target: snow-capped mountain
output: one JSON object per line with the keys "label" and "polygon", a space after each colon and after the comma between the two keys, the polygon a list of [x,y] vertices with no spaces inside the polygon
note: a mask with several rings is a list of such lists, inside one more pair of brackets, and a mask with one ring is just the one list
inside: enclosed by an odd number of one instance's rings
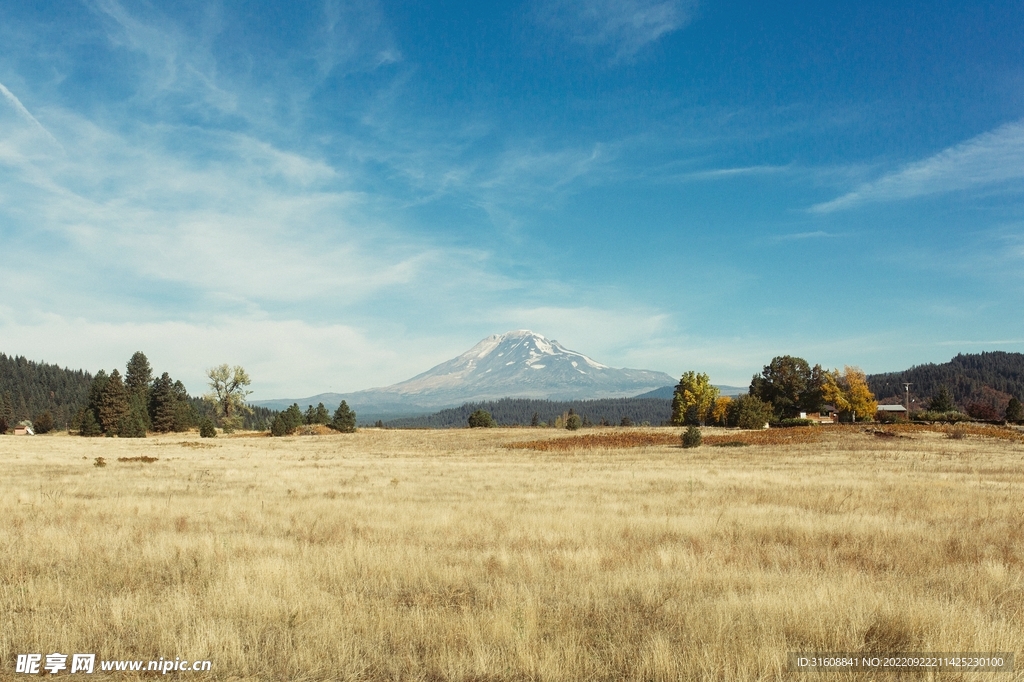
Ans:
{"label": "snow-capped mountain", "polygon": [[[407,412],[413,409],[435,409],[460,405],[466,402],[514,397],[553,399],[590,399],[632,396],[676,383],[672,376],[656,371],[610,368],[581,353],[564,348],[558,342],[527,330],[518,330],[487,337],[466,352],[406,381],[389,386],[347,394],[324,394],[298,401],[301,406],[322,402],[330,408],[344,398],[356,411]],[[280,409],[293,402],[275,400],[256,403]]]}

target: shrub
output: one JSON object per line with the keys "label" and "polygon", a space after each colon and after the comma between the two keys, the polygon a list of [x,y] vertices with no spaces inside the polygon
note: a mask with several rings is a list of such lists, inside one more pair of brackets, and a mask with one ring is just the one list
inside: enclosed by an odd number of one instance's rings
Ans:
{"label": "shrub", "polygon": [[702,442],[702,436],[699,428],[695,426],[691,425],[681,435],[681,446],[684,448],[692,448],[700,446]]}
{"label": "shrub", "polygon": [[566,418],[565,423],[565,429],[573,431],[580,429],[582,427],[583,423],[579,415],[574,413],[570,413]]}
{"label": "shrub", "polygon": [[941,422],[955,423],[962,421],[970,421],[970,416],[957,411],[940,412],[928,410],[913,413],[911,417],[914,421]]}
{"label": "shrub", "polygon": [[994,405],[986,402],[972,402],[967,405],[966,410],[967,414],[976,419],[990,421],[994,421],[999,419],[998,411]]}
{"label": "shrub", "polygon": [[200,437],[207,438],[216,437],[216,430],[213,421],[207,417],[205,417],[200,421],[199,428]]}
{"label": "shrub", "polygon": [[743,429],[761,429],[774,418],[774,414],[772,404],[752,395],[742,395],[729,405],[728,422],[730,426],[737,426]]}
{"label": "shrub", "polygon": [[468,426],[472,428],[487,428],[496,426],[496,425],[490,413],[482,409],[478,409],[471,414],[468,418]]}
{"label": "shrub", "polygon": [[54,426],[54,421],[50,411],[45,411],[37,416],[34,421],[34,429],[36,434],[44,434],[53,430]]}
{"label": "shrub", "polygon": [[627,416],[623,416],[620,422],[620,426],[625,427],[632,427],[633,423],[631,419]]}
{"label": "shrub", "polygon": [[778,426],[787,427],[815,426],[819,423],[812,419],[802,418],[787,418],[778,422]]}
{"label": "shrub", "polygon": [[950,439],[962,439],[966,438],[967,434],[967,427],[962,424],[956,424],[947,432],[946,437]]}
{"label": "shrub", "polygon": [[1011,397],[1007,406],[1005,414],[1005,419],[1010,422],[1018,422],[1024,420],[1024,407],[1016,397]]}

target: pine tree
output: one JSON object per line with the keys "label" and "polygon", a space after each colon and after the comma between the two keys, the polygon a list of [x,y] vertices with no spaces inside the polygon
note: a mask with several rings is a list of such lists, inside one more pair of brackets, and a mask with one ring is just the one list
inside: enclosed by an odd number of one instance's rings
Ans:
{"label": "pine tree", "polygon": [[12,419],[10,404],[6,395],[0,393],[0,435],[4,435],[10,427]]}
{"label": "pine tree", "polygon": [[124,381],[129,403],[131,426],[125,428],[131,432],[137,434],[139,430],[138,424],[141,423],[141,429],[144,436],[146,430],[150,428],[149,395],[153,379],[151,367],[147,357],[140,351],[136,351],[127,364]]}
{"label": "pine tree", "polygon": [[95,411],[91,409],[84,410],[80,423],[79,432],[81,436],[88,437],[103,436],[102,428],[97,420]]}
{"label": "pine tree", "polygon": [[177,402],[172,382],[169,374],[165,372],[153,382],[149,402],[149,414],[153,431],[164,433],[175,430]]}
{"label": "pine tree", "polygon": [[346,401],[343,400],[335,412],[331,423],[331,427],[343,433],[351,433],[356,431],[356,413],[349,408]]}
{"label": "pine tree", "polygon": [[939,388],[937,393],[931,400],[929,407],[930,410],[936,412],[949,412],[955,409],[950,391],[947,386],[943,384]]}
{"label": "pine tree", "polygon": [[319,402],[314,412],[314,421],[311,423],[326,425],[330,423],[331,418],[329,412],[322,402]]}
{"label": "pine tree", "polygon": [[1024,407],[1021,402],[1016,397],[1012,397],[1007,406],[1005,414],[1005,420],[1012,422],[1018,422],[1024,420]]}
{"label": "pine tree", "polygon": [[153,380],[152,369],[148,360],[144,353],[140,351],[133,354],[126,367],[126,371],[124,379],[124,384],[128,394],[132,396],[141,395],[148,393],[150,385]]}
{"label": "pine tree", "polygon": [[175,401],[175,415],[173,431],[178,432],[186,431],[198,424],[199,418],[191,399],[185,387],[182,382],[179,380],[174,382],[172,389]]}
{"label": "pine tree", "polygon": [[99,421],[104,433],[109,436],[118,434],[118,430],[122,423],[128,415],[129,409],[128,395],[119,373],[115,368],[111,374],[104,387],[99,399],[98,410]]}

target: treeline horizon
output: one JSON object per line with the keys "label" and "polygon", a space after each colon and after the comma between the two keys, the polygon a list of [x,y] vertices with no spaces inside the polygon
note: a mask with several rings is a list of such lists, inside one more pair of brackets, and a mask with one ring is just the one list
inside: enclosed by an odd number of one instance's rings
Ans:
{"label": "treeline horizon", "polygon": [[[945,387],[956,407],[972,414],[1004,414],[1010,399],[1024,397],[1024,353],[988,351],[976,354],[958,354],[947,363],[915,365],[903,371],[866,375],[867,384],[879,403],[903,403],[905,396],[903,383],[910,382],[911,410],[923,408]],[[0,353],[0,434],[21,422],[44,423],[50,428],[61,430],[78,429],[81,425],[76,420],[90,404],[96,376],[110,376],[103,369],[95,375],[85,370],[74,370],[51,363],[30,360],[23,356]],[[553,424],[571,409],[589,425],[620,425],[624,417],[631,424],[661,425],[672,422],[672,407],[669,398],[628,398],[562,401],[518,398],[469,402],[428,415],[394,418],[376,424],[390,428],[449,428],[465,426],[469,415],[480,408],[490,412],[497,424],[505,425]],[[178,423],[177,427],[196,428],[200,419],[215,417],[215,407],[202,397],[189,395],[180,382],[176,382],[176,397],[187,403],[192,419]],[[249,404],[242,418],[241,428],[247,430],[269,430],[281,411]]]}
{"label": "treeline horizon", "polygon": [[470,415],[479,410],[487,411],[498,426],[552,426],[571,411],[579,416],[585,425],[622,425],[625,418],[627,425],[665,425],[671,418],[671,400],[656,398],[627,398],[557,401],[541,399],[517,398],[504,398],[493,401],[468,402],[458,407],[444,409],[434,414],[393,419],[377,423],[386,428],[448,428],[465,427]]}
{"label": "treeline horizon", "polygon": [[994,413],[1003,414],[1011,398],[1024,399],[1024,353],[990,351],[976,354],[958,354],[947,363],[914,365],[904,371],[867,375],[868,385],[880,403],[901,404],[906,400],[905,383],[910,383],[911,409],[919,408],[936,396],[944,386],[949,393],[954,405],[965,411],[976,411],[985,406],[991,407]]}

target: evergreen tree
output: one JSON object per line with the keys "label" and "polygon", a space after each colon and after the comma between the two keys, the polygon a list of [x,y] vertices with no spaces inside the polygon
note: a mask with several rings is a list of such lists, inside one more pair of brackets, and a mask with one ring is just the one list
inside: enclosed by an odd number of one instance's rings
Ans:
{"label": "evergreen tree", "polygon": [[490,413],[485,410],[479,409],[470,415],[467,419],[468,426],[471,428],[485,428],[494,427],[495,425],[494,421]]}
{"label": "evergreen tree", "polygon": [[531,418],[531,424],[530,422],[531,427],[538,427],[540,422],[539,413],[535,411]]}
{"label": "evergreen tree", "polygon": [[127,392],[118,371],[115,368],[112,372],[103,389],[98,406],[99,421],[104,433],[109,436],[118,434],[119,428],[128,415],[130,409]]}
{"label": "evergreen tree", "polygon": [[216,437],[216,430],[213,421],[207,417],[200,419],[199,428],[200,437],[205,438]]}
{"label": "evergreen tree", "polygon": [[274,436],[280,436],[289,435],[293,433],[301,426],[305,423],[305,418],[297,403],[293,403],[288,409],[276,415],[271,425],[271,434]]}
{"label": "evergreen tree", "polygon": [[1018,422],[1024,420],[1024,407],[1021,402],[1016,397],[1012,397],[1007,406],[1005,414],[1005,420],[1012,422]]}
{"label": "evergreen tree", "polygon": [[148,360],[144,353],[139,351],[133,354],[126,367],[126,371],[124,379],[124,385],[130,396],[143,395],[148,393],[150,385],[153,380],[152,369]]}
{"label": "evergreen tree", "polygon": [[88,409],[83,411],[83,415],[80,421],[79,432],[80,436],[90,437],[103,436],[103,431],[97,419],[95,410]]}
{"label": "evergreen tree", "polygon": [[174,386],[169,374],[165,372],[153,382],[150,393],[149,406],[149,412],[152,431],[164,433],[175,430],[177,410],[177,397],[174,391]]}
{"label": "evergreen tree", "polygon": [[934,412],[949,412],[955,410],[952,397],[947,386],[943,384],[939,388],[937,392],[932,398],[930,402],[929,409]]}
{"label": "evergreen tree", "polygon": [[331,427],[343,433],[351,433],[356,431],[356,413],[349,408],[346,401],[343,400],[336,410],[331,423]]}
{"label": "evergreen tree", "polygon": [[12,413],[8,397],[2,393],[0,393],[0,435],[4,435],[10,427],[12,419]]}
{"label": "evergreen tree", "polygon": [[146,413],[141,407],[136,404],[131,404],[127,413],[120,423],[117,430],[119,437],[126,438],[145,438],[147,431],[146,424],[147,420]]}
{"label": "evergreen tree", "polygon": [[198,414],[193,404],[193,402],[182,382],[179,380],[174,382],[172,389],[175,401],[175,413],[173,431],[178,432],[184,432],[197,425],[199,420]]}
{"label": "evergreen tree", "polygon": [[54,426],[54,422],[52,414],[48,411],[44,411],[33,420],[33,426],[36,434],[44,434],[53,430]]}
{"label": "evergreen tree", "polygon": [[143,435],[146,430],[150,428],[149,397],[150,390],[153,379],[151,367],[147,357],[141,351],[137,351],[130,359],[126,367],[124,382],[128,398],[131,415],[130,419],[132,426],[127,428],[133,433],[138,433],[138,423],[142,424]]}
{"label": "evergreen tree", "polygon": [[321,401],[315,409],[312,405],[309,405],[305,414],[305,423],[308,425],[314,425],[319,424],[326,425],[330,423],[331,419],[328,411]]}

